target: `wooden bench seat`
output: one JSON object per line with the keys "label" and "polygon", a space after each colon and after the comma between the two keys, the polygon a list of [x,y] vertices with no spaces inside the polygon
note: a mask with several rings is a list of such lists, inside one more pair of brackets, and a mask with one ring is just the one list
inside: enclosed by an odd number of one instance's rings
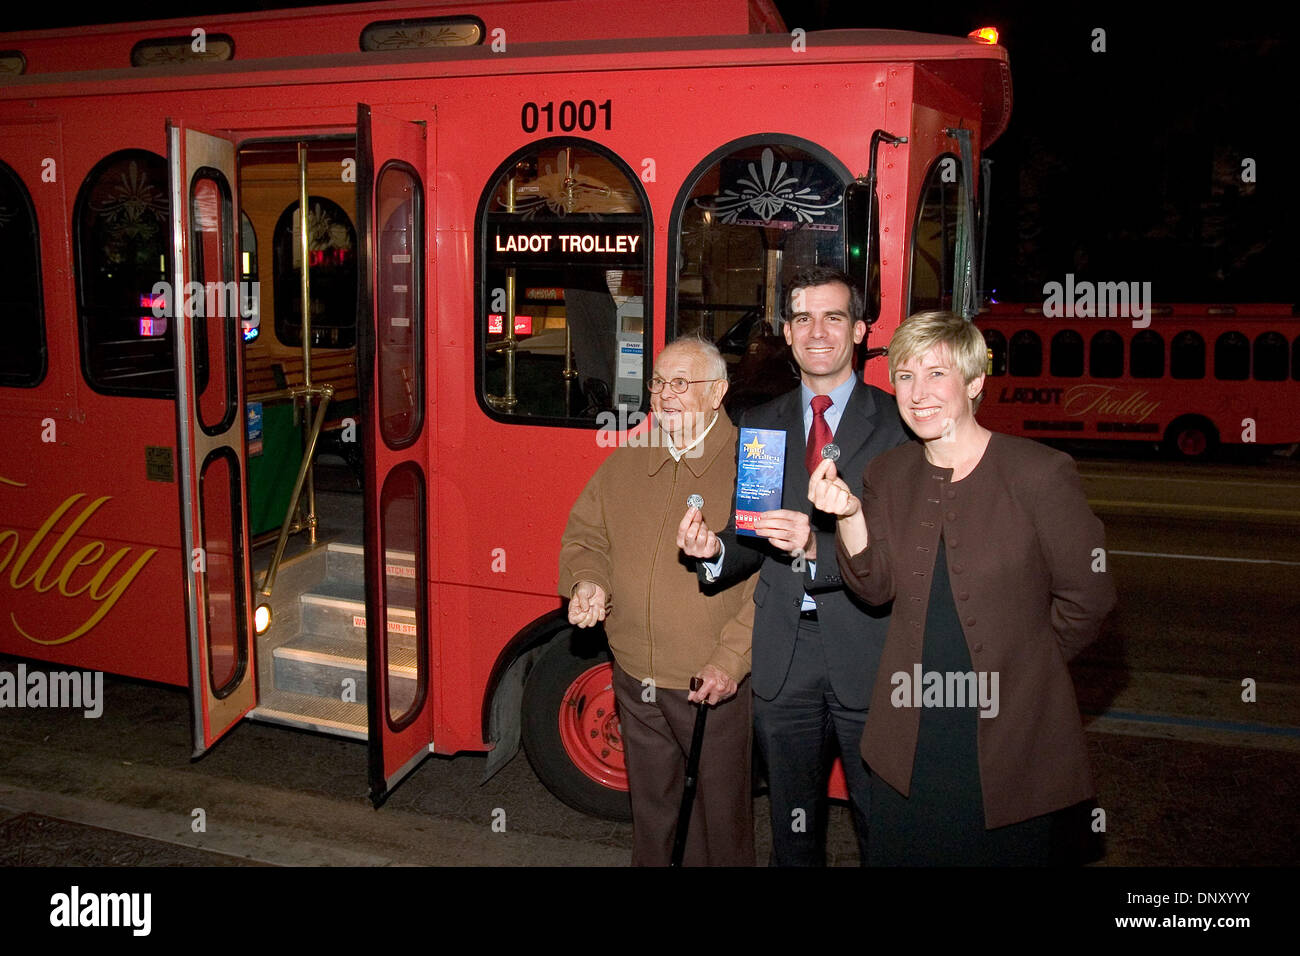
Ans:
{"label": "wooden bench seat", "polygon": [[[341,419],[347,415],[356,413],[358,400],[355,350],[331,350],[323,352],[314,352],[312,356],[312,377],[314,385],[331,384],[335,389],[327,415],[326,428],[338,427]],[[287,386],[301,386],[304,382],[302,355],[277,355],[270,353],[255,353],[246,355],[245,374],[245,394],[249,397]],[[277,381],[277,365],[280,376]]]}

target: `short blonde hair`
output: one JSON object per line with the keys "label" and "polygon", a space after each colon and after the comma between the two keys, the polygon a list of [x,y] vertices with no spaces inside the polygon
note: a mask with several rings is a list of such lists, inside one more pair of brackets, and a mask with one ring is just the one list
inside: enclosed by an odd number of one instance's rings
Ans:
{"label": "short blonde hair", "polygon": [[985,373],[987,368],[987,347],[983,336],[973,323],[949,311],[930,311],[913,314],[898,326],[890,342],[888,353],[890,383],[894,383],[897,371],[902,364],[921,357],[937,346],[946,346],[955,365],[962,373],[965,382],[969,383]]}

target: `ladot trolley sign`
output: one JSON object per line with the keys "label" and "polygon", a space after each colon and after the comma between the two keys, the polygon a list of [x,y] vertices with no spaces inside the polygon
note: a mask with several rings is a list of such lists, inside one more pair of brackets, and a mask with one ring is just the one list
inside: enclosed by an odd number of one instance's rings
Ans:
{"label": "ladot trolley sign", "polygon": [[514,222],[493,224],[490,228],[488,252],[499,263],[521,266],[544,263],[639,268],[643,265],[643,233],[634,224],[609,222],[561,223]]}

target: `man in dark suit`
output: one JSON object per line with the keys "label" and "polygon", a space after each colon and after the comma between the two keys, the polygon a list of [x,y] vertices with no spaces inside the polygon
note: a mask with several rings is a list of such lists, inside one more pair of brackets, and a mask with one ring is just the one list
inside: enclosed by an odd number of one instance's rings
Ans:
{"label": "man in dark suit", "polygon": [[834,518],[812,510],[807,497],[810,470],[822,459],[822,449],[831,442],[839,449],[839,471],[859,477],[872,457],[908,441],[892,396],[861,381],[851,365],[854,349],[866,335],[861,296],[846,274],[822,266],[799,271],[787,284],[783,333],[801,373],[801,387],[742,415],[740,426],[783,430],[787,433],[782,509],[764,512],[754,524],[758,537],[736,536],[734,514],[721,534],[710,530],[697,510],[689,507],[679,527],[678,546],[695,559],[702,581],[734,582],[761,568],[755,596],[752,673],[756,738],[768,768],[774,865],[823,866],[827,778],[835,749],[842,756],[863,863],[866,859],[869,777],[859,755],[859,745],[888,623],[888,608],[870,608],[845,589],[837,564]]}

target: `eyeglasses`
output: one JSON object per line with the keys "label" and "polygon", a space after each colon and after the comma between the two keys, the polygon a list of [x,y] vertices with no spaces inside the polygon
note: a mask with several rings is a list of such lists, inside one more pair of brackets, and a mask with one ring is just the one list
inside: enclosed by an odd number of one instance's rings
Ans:
{"label": "eyeglasses", "polygon": [[685,393],[691,384],[711,382],[722,380],[717,378],[702,380],[686,380],[682,378],[676,378],[666,381],[656,376],[649,381],[648,388],[650,394],[655,395],[660,393],[665,385],[669,385],[674,393],[681,394]]}

